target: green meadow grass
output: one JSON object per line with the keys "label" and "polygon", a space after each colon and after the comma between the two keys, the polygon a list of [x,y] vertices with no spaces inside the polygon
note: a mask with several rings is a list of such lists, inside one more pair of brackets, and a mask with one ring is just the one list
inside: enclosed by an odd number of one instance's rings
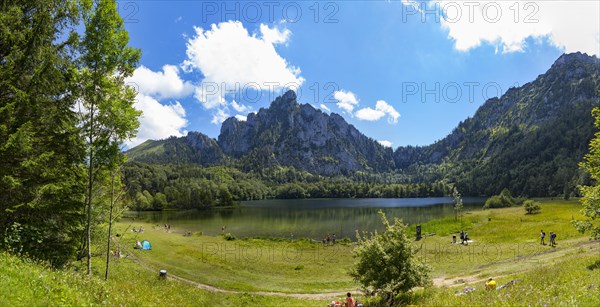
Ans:
{"label": "green meadow grass", "polygon": [[[116,239],[128,258],[112,258],[109,282],[103,282],[104,257],[94,257],[94,276],[86,277],[84,262],[57,271],[39,263],[0,252],[0,306],[76,305],[147,306],[324,306],[332,300],[341,300],[344,292],[351,291],[363,301],[357,290],[359,286],[346,274],[354,261],[352,257],[353,243],[328,246],[309,240],[258,238],[227,240],[224,236],[182,235],[187,231],[174,225],[169,234],[163,228],[135,221],[134,226],[144,225],[145,233],[128,232]],[[422,224],[424,234],[435,234],[414,242],[422,248],[417,256],[431,266],[436,287],[416,290],[402,297],[403,303],[428,306],[597,306],[600,301],[600,244],[575,231],[570,222],[574,218],[581,218],[578,201],[542,201],[542,213],[527,216],[521,207],[478,211],[464,214],[458,223],[452,216]],[[491,276],[501,285],[512,280],[520,281],[507,289],[488,292],[483,290],[483,282]],[[539,232],[542,228],[547,234],[554,230],[558,235],[556,248],[539,244]],[[468,231],[472,242],[467,246],[450,244],[452,236],[462,229]],[[132,250],[135,240],[150,240],[154,249],[147,251]],[[158,269],[165,269],[171,274],[190,280],[158,279]],[[132,222],[124,220],[116,225],[116,233],[122,234]],[[211,291],[197,287],[193,282],[209,285],[226,291]],[[366,301],[375,306],[384,304],[375,296]],[[476,291],[456,296],[467,286],[475,287]],[[334,293],[316,296],[298,294]]]}
{"label": "green meadow grass", "polygon": [[170,279],[159,279],[157,273],[146,270],[128,259],[116,259],[112,262],[109,282],[103,282],[103,263],[100,258],[94,260],[94,276],[88,277],[84,275],[84,270],[79,271],[75,268],[56,270],[47,267],[47,266],[4,253],[0,253],[0,306],[51,306],[62,305],[73,306],[96,305],[121,306],[277,306],[324,305],[327,301],[274,296],[258,295],[247,293],[223,293],[204,290],[190,284]]}
{"label": "green meadow grass", "polygon": [[[152,251],[128,250],[154,269],[163,269],[190,280],[220,288],[239,291],[264,291],[290,293],[308,293],[343,292],[357,287],[347,273],[352,262],[352,245],[342,244],[326,245],[308,240],[275,240],[260,238],[239,239],[230,241],[221,236],[184,236],[185,231],[174,227],[170,233],[165,232],[163,227],[137,223],[136,225],[144,225],[145,232],[138,235],[138,239],[145,239],[151,241],[153,247]],[[130,247],[135,244],[131,234],[126,234],[120,244]],[[125,224],[120,224],[118,229],[126,229]]]}

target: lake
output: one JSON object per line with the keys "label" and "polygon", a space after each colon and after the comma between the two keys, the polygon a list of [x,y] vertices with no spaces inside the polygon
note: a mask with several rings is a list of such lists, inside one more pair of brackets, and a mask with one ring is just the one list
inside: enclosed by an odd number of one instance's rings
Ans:
{"label": "lake", "polygon": [[[319,199],[246,201],[238,208],[217,208],[202,210],[147,212],[133,212],[129,214],[148,222],[161,225],[170,224],[177,229],[189,231],[200,231],[208,235],[216,235],[221,233],[221,226],[226,225],[226,231],[238,237],[264,236],[289,238],[293,234],[294,238],[306,237],[319,240],[328,234],[335,234],[338,239],[346,237],[355,239],[356,230],[363,231],[381,230],[383,228],[378,215],[379,209],[383,210],[390,219],[394,217],[402,218],[405,223],[414,224],[422,223],[435,218],[454,215],[453,199],[449,197],[437,198],[368,199]],[[463,212],[481,209],[485,200],[481,198],[463,198],[464,206]]]}

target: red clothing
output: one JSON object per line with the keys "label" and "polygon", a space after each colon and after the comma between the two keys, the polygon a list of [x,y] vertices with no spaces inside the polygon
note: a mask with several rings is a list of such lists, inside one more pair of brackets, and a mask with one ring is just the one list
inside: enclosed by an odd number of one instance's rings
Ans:
{"label": "red clothing", "polygon": [[346,302],[346,307],[355,307],[355,301],[353,297],[347,297]]}

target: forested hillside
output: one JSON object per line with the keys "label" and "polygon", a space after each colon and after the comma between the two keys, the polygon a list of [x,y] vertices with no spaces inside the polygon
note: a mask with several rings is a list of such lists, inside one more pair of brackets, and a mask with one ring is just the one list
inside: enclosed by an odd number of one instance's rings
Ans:
{"label": "forested hillside", "polygon": [[575,193],[575,185],[583,183],[587,178],[578,170],[578,164],[588,149],[588,145],[595,132],[591,112],[592,108],[599,105],[600,93],[600,59],[579,53],[562,55],[545,74],[540,75],[537,79],[518,88],[511,88],[502,97],[490,99],[480,107],[474,116],[459,124],[450,135],[436,143],[425,147],[399,147],[394,154],[397,167],[411,174],[425,170],[458,183],[460,190],[469,195],[487,195],[498,194],[503,188],[508,188],[516,195],[541,196],[552,196]]}
{"label": "forested hillside", "polygon": [[[229,174],[242,174],[252,182],[252,189],[239,189],[240,181],[220,182],[221,188],[205,187],[212,195],[215,203],[226,187],[235,199],[306,197],[396,197],[437,195],[442,189],[435,190],[434,186],[456,184],[465,196],[490,196],[508,188],[517,196],[570,196],[577,193],[576,186],[589,180],[578,166],[594,133],[592,108],[599,105],[600,93],[600,61],[597,57],[579,53],[562,55],[548,71],[529,83],[517,88],[510,88],[502,97],[489,99],[477,111],[474,116],[463,121],[445,138],[431,145],[422,147],[400,147],[394,151],[365,136],[336,113],[328,115],[310,106],[297,103],[295,93],[290,91],[273,101],[270,107],[248,115],[247,121],[230,118],[223,123],[219,137],[215,140],[197,132],[190,133],[185,137],[146,142],[126,152],[131,161],[151,163],[144,168],[156,168],[160,165],[189,164],[193,168],[224,166]],[[386,193],[380,192],[357,192],[356,185],[363,184],[406,184],[405,192]],[[278,181],[276,176],[282,172],[298,173],[284,181]],[[350,184],[352,192],[337,192],[343,184]],[[420,190],[414,184],[422,184],[428,192],[406,192]],[[145,190],[158,192],[165,194],[164,190],[155,188]],[[177,181],[171,181],[172,186],[182,188]],[[217,184],[207,179],[206,184]],[[199,174],[197,180],[207,177]],[[138,200],[139,195],[130,194]]]}

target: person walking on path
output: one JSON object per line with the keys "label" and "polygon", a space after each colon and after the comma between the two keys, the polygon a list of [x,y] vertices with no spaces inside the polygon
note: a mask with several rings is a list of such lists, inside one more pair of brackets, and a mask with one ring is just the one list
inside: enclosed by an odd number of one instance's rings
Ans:
{"label": "person walking on path", "polygon": [[541,229],[540,236],[541,240],[540,243],[541,245],[545,245],[544,239],[545,241],[545,235],[546,235],[544,231],[542,230]]}

